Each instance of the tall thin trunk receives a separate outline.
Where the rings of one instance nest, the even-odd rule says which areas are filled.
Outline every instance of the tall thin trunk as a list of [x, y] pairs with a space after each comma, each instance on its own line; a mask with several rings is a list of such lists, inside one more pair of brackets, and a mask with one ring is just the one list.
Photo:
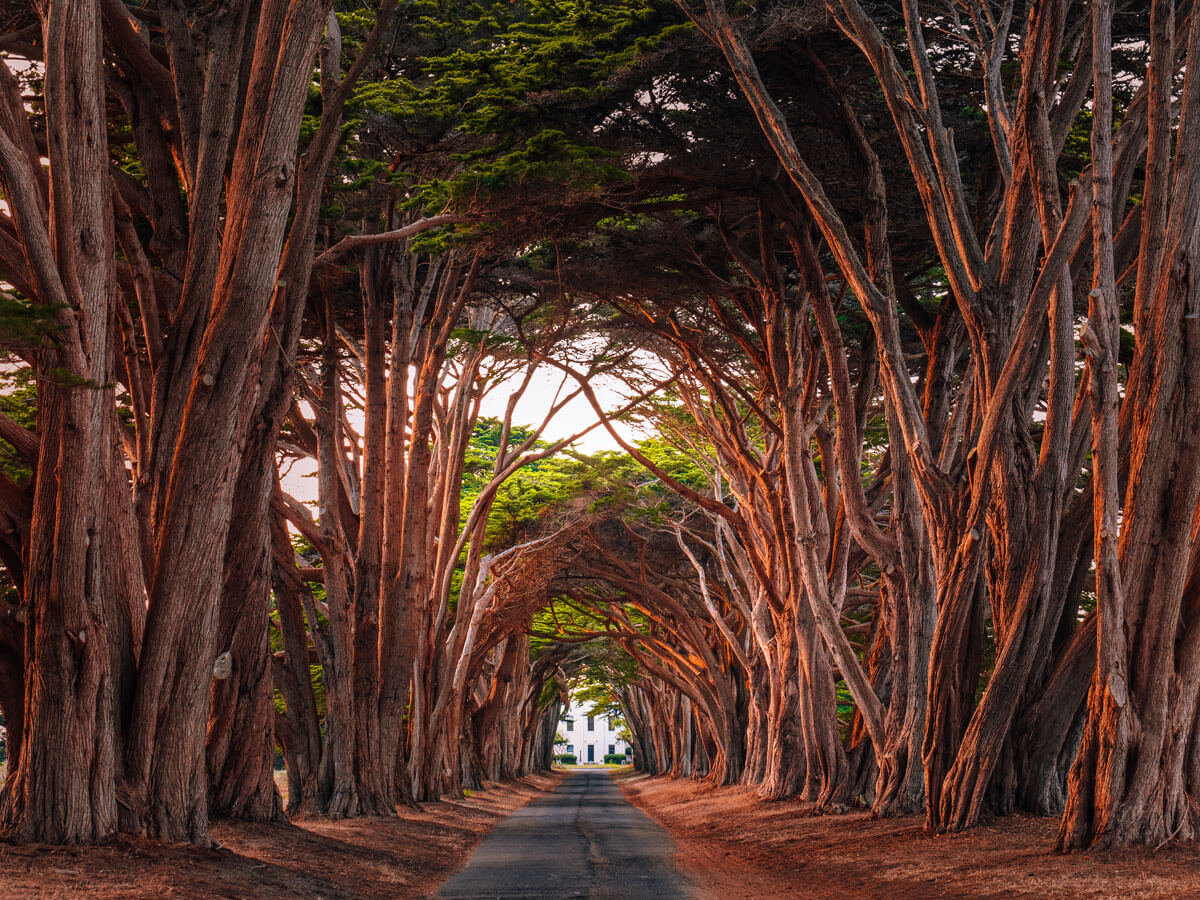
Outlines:
[[25, 700], [21, 749], [4, 789], [2, 817], [6, 830], [19, 839], [60, 843], [89, 842], [109, 837], [118, 827], [118, 794], [123, 746], [120, 724], [127, 712], [142, 600], [136, 537], [129, 530], [127, 477], [119, 453], [113, 397], [114, 366], [108, 297], [114, 281], [100, 11], [97, 3], [50, 3], [43, 12], [46, 112], [50, 185], [48, 211], [40, 196], [40, 163], [16, 146], [6, 133], [0, 140], [0, 164], [11, 214], [21, 229], [43, 302], [52, 307], [62, 327], [54, 348], [38, 352], [38, 427], [42, 436], [36, 474], [25, 585]]
[[262, 437], [256, 434], [238, 480], [237, 495], [241, 505], [231, 527], [223, 568], [224, 572], [219, 610], [218, 665], [213, 682], [206, 744], [210, 786], [210, 812], [214, 815], [258, 821], [278, 821], [283, 819], [282, 800], [274, 781], [275, 742], [274, 733], [274, 690], [268, 641], [268, 620], [272, 563], [268, 529], [273, 481], [271, 444], [261, 447]]

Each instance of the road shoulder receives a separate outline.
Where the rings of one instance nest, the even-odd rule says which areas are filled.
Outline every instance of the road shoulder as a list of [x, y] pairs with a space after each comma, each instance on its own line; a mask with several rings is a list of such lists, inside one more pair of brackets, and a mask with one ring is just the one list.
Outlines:
[[793, 801], [768, 802], [757, 799], [753, 787], [712, 787], [695, 780], [623, 775], [617, 779], [629, 800], [668, 832], [679, 849], [677, 867], [693, 873], [707, 900], [759, 900], [764, 897], [833, 900], [1011, 900], [1076, 900], [1080, 898], [1163, 900], [1200, 896], [1200, 861], [1193, 847], [1168, 846], [1155, 853], [1140, 849], [1069, 855], [1054, 854], [1051, 849], [1057, 826], [1056, 818], [1013, 815], [959, 834], [930, 837], [917, 816], [873, 821], [864, 811], [837, 815], [813, 815], [811, 804]]

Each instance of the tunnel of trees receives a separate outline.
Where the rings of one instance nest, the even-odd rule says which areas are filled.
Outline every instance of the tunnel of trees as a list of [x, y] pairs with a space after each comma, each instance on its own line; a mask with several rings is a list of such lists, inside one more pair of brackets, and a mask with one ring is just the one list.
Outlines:
[[[1200, 88], [1200, 17], [1188, 0], [908, 0], [894, 5], [845, 0], [221, 0], [6, 0], [0, 7], [0, 563], [0, 696], [9, 758], [0, 825], [12, 840], [77, 844], [125, 833], [207, 845], [211, 817], [370, 816], [550, 766], [567, 683], [586, 672], [627, 720], [639, 769], [755, 786], [762, 798], [804, 798], [822, 813], [862, 806], [878, 817], [920, 814], [931, 831], [955, 831], [1016, 810], [1060, 817], [1059, 850], [1195, 839], [1200, 823]], [[584, 400], [621, 451], [583, 454], [555, 415]], [[558, 386], [537, 422], [521, 421], [516, 405], [549, 372]], [[286, 811], [272, 775], [278, 751], [288, 770]], [[292, 470], [312, 472], [304, 497], [284, 484]]]

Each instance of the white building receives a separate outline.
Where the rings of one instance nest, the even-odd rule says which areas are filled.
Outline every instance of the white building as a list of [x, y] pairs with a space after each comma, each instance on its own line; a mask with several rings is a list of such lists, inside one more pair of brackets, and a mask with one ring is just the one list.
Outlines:
[[568, 709], [559, 723], [558, 732], [566, 738], [565, 749], [560, 745], [560, 752], [575, 755], [579, 764], [601, 763], [606, 755], [617, 754], [624, 756], [629, 755], [629, 744], [617, 736], [623, 728], [623, 722], [618, 718], [605, 715], [589, 715], [593, 704], [585, 704], [572, 700]]

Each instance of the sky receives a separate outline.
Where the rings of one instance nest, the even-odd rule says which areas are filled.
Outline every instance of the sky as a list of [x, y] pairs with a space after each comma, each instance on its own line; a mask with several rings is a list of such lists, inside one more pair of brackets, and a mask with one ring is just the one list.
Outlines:
[[[556, 370], [539, 369], [514, 412], [514, 424], [538, 426], [554, 401], [562, 382], [562, 374]], [[576, 433], [597, 422], [597, 416], [586, 398], [580, 394], [560, 411], [547, 427], [543, 438], [552, 441]], [[599, 426], [575, 443], [576, 449], [587, 453], [621, 449], [606, 428]], [[485, 398], [482, 405], [482, 415], [502, 418], [512, 390], [517, 386], [518, 382], [510, 388], [500, 385]], [[621, 405], [621, 397], [617, 390], [615, 380], [598, 378], [591, 384], [599, 400], [607, 410]], [[636, 434], [628, 425], [618, 422], [614, 426], [626, 439], [635, 438]], [[565, 395], [574, 389], [574, 382], [569, 380], [561, 389]]]
[[[558, 394], [562, 376], [557, 370], [541, 369], [536, 373], [514, 413], [514, 424], [537, 426], [542, 422], [547, 410]], [[586, 398], [580, 395], [567, 404], [546, 427], [542, 438], [549, 442], [574, 434], [597, 422], [597, 416]], [[297, 499], [308, 502], [315, 501], [317, 492], [316, 467], [314, 460], [301, 460], [286, 471], [282, 479], [283, 489]], [[621, 449], [606, 428], [599, 425], [573, 445], [577, 450], [587, 453]], [[512, 379], [510, 388], [500, 384], [483, 399], [481, 415], [502, 418], [511, 393], [519, 384], [519, 379]], [[621, 406], [621, 397], [616, 380], [596, 378], [591, 385], [601, 403], [607, 410]], [[638, 439], [638, 431], [625, 423], [618, 422], [613, 425], [626, 439]], [[362, 426], [360, 414], [352, 411], [349, 415], [357, 428]], [[573, 381], [563, 388], [564, 395], [573, 389]]]

